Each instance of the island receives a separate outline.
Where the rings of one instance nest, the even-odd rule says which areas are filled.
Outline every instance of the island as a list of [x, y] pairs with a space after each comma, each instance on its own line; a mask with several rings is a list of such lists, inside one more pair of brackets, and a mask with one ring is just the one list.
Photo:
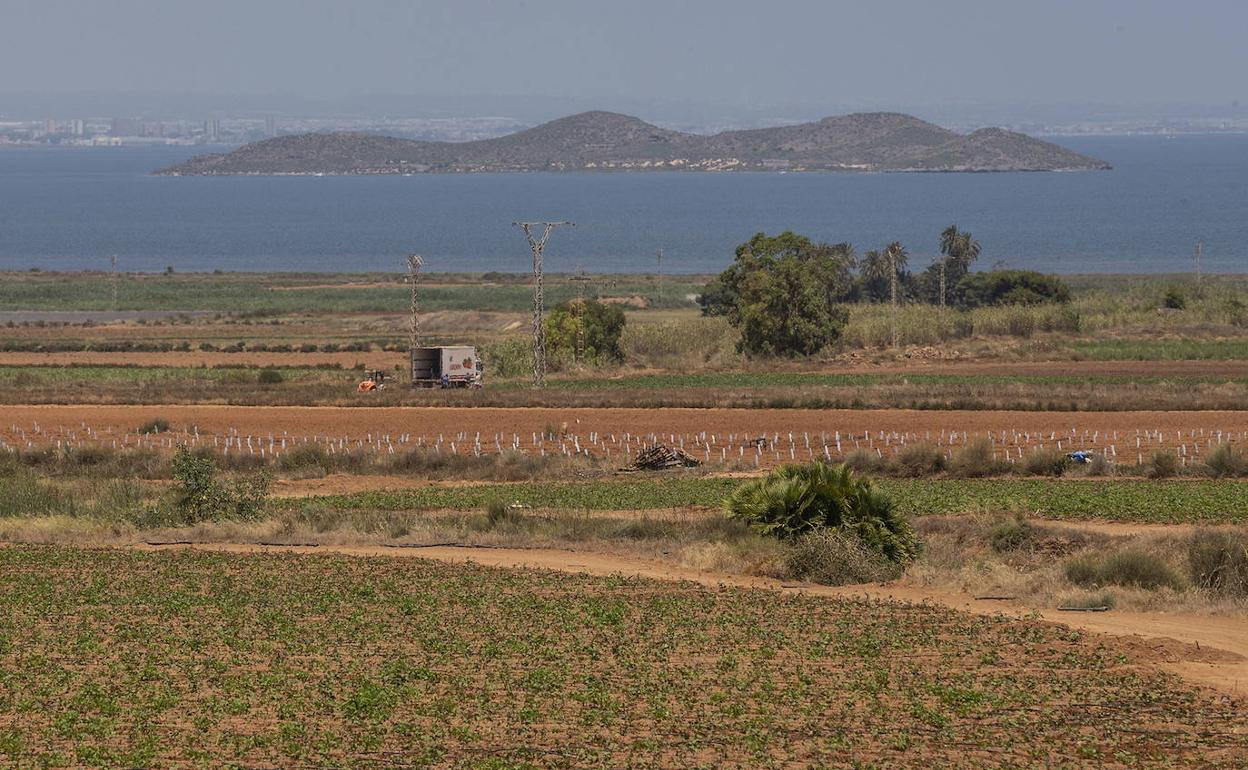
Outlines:
[[566, 117], [497, 138], [464, 142], [423, 141], [352, 132], [318, 133], [283, 136], [250, 143], [228, 153], [205, 155], [153, 172], [160, 175], [347, 175], [550, 171], [612, 171], [979, 172], [1107, 170], [1111, 165], [1040, 139], [998, 128], [983, 128], [964, 135], [905, 114], [878, 112], [836, 116], [801, 124], [700, 135], [661, 128], [632, 116], [595, 110]]

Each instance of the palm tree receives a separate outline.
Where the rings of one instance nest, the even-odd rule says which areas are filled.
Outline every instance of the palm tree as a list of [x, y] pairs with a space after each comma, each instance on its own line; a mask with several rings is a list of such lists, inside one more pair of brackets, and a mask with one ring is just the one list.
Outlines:
[[947, 268], [950, 264], [961, 274], [969, 270], [970, 264], [976, 260], [980, 254], [980, 245], [969, 232], [960, 231], [954, 223], [942, 231], [940, 239], [940, 251], [944, 258], [940, 263], [940, 305], [944, 306], [946, 302], [946, 276]]
[[901, 243], [895, 241], [886, 246], [885, 253], [889, 267], [892, 314], [891, 324], [892, 330], [892, 343], [895, 349], [898, 345], [898, 335], [896, 321], [898, 302], [898, 275], [900, 271], [905, 269], [908, 261], [908, 253]]
[[858, 475], [846, 466], [816, 462], [806, 465], [789, 465], [771, 471], [767, 476], [747, 482], [736, 488], [724, 503], [729, 517], [745, 522], [760, 533], [791, 541], [807, 533], [821, 530], [841, 532], [855, 539], [872, 551], [897, 564], [904, 564], [914, 559], [920, 550], [918, 538], [903, 516], [899, 514], [890, 498], [876, 490], [870, 480]]
[[888, 294], [891, 281], [891, 271], [888, 257], [884, 250], [870, 250], [865, 253], [859, 263], [859, 271], [863, 289], [867, 298], [872, 302], [888, 302]]

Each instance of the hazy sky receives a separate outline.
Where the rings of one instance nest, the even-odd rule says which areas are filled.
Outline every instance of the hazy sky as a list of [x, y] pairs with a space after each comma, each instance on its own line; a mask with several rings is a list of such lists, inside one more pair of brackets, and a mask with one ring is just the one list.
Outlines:
[[281, 93], [332, 99], [364, 92], [545, 96], [611, 105], [685, 101], [745, 108], [867, 104], [900, 109], [950, 100], [1014, 103], [1223, 104], [1248, 100], [1248, 0], [906, 0], [849, 2], [789, 0], [652, 1], [648, 0], [337, 0], [0, 0], [0, 93], [88, 92]]

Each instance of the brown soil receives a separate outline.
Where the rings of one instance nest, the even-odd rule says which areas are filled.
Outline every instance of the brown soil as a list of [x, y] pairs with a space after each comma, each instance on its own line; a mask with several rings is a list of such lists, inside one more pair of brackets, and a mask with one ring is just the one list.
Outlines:
[[[468, 548], [458, 547], [399, 548], [380, 546], [300, 546], [280, 547], [245, 544], [214, 543], [189, 546], [138, 545], [143, 550], [189, 547], [226, 552], [330, 552], [364, 556], [413, 557], [512, 568], [535, 568], [598, 575], [628, 575], [664, 580], [680, 580], [715, 586], [723, 585], [801, 592], [819, 596], [862, 596], [916, 603], [929, 602], [973, 613], [1012, 615], [1034, 617], [1037, 611], [1007, 602], [986, 602], [958, 592], [900, 584], [834, 587], [789, 583], [767, 578], [708, 573], [632, 557], [549, 549]], [[1238, 695], [1248, 692], [1248, 622], [1247, 618], [1135, 612], [1073, 613], [1048, 610], [1039, 613], [1044, 619], [1087, 631], [1123, 637], [1137, 658], [1168, 669], [1190, 681]]]
[[158, 418], [168, 420], [176, 430], [198, 426], [200, 433], [224, 433], [234, 429], [254, 435], [394, 435], [406, 432], [426, 436], [482, 433], [482, 437], [516, 433], [525, 440], [549, 427], [583, 436], [593, 431], [603, 434], [690, 436], [704, 432], [722, 437], [781, 433], [785, 444], [788, 435], [878, 432], [940, 435], [941, 430], [982, 434], [988, 431], [1026, 431], [1047, 441], [1049, 432], [1067, 433], [1071, 430], [1127, 433], [1142, 430], [1176, 431], [1248, 432], [1248, 411], [1044, 412], [971, 410], [967, 411], [884, 410], [539, 408], [347, 407], [244, 407], [220, 405], [21, 405], [0, 407], [0, 431], [7, 433], [13, 424], [28, 429], [37, 422], [46, 434], [57, 430], [78, 431], [85, 425], [96, 430], [132, 431], [144, 422]]

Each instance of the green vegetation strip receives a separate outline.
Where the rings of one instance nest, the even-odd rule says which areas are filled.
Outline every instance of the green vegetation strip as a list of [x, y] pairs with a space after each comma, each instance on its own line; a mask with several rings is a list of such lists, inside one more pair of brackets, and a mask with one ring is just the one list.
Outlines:
[[[718, 372], [702, 374], [646, 375], [618, 377], [547, 379], [547, 387], [580, 391], [712, 388], [791, 387], [813, 386], [830, 387], [869, 387], [891, 385], [999, 386], [1008, 384], [1094, 386], [1133, 384], [1149, 385], [1162, 384], [1181, 386], [1209, 383], [1248, 384], [1248, 378], [1223, 376], [1156, 376], [1133, 374], [1117, 375], [1002, 375], [890, 374], [842, 374], [751, 372]], [[527, 383], [518, 380], [505, 385], [513, 388], [528, 387]]]
[[[1049, 518], [1094, 519], [1148, 522], [1248, 522], [1248, 483], [1229, 480], [1173, 480], [937, 479], [881, 479], [876, 484], [892, 497], [901, 511], [910, 515], [955, 514], [989, 511], [1022, 511]], [[422, 488], [281, 501], [281, 506], [321, 505], [340, 510], [407, 510], [440, 509], [465, 510], [480, 508], [492, 501], [516, 502], [535, 508], [595, 510], [649, 510], [689, 506], [718, 507], [740, 481], [720, 478], [672, 478], [619, 481], [524, 483]]]
[[1123, 340], [1106, 340], [1075, 342], [1068, 344], [1071, 350], [1089, 359], [1099, 360], [1232, 360], [1248, 358], [1248, 338], [1211, 340], [1207, 339]]
[[1233, 699], [1214, 697], [1156, 669], [1130, 665], [1130, 652], [1066, 628], [1034, 621], [967, 615], [943, 608], [535, 571], [509, 571], [408, 559], [13, 546], [0, 549], [0, 650], [0, 763], [14, 767], [298, 767], [338, 768], [735, 767], [963, 767], [970, 756], [994, 767], [1241, 767], [1248, 754], [1248, 720]]
[[[48, 384], [92, 382], [96, 383], [117, 382], [146, 382], [158, 380], [225, 381], [255, 382], [260, 369], [253, 367], [164, 367], [79, 365], [61, 366], [16, 366], [0, 365], [0, 384]], [[274, 367], [285, 380], [322, 379], [328, 377], [339, 379], [355, 379], [357, 374], [337, 370], [316, 368]]]
[[[0, 286], [0, 311], [97, 311], [128, 310], [149, 311], [211, 311], [227, 313], [406, 312], [410, 293], [397, 274], [369, 276], [311, 276], [296, 280], [290, 275], [211, 274], [126, 276], [117, 284], [117, 302], [113, 302], [112, 283], [87, 274], [36, 274], [10, 275]], [[439, 284], [437, 275], [429, 277], [421, 289], [421, 309], [426, 312], [446, 310], [524, 311], [531, 307], [532, 289], [526, 282]], [[682, 278], [667, 279], [660, 290], [654, 281], [643, 276], [599, 276], [604, 295], [645, 297], [649, 307], [687, 307], [693, 305], [686, 297], [701, 291], [703, 284]], [[551, 306], [577, 297], [577, 285], [554, 275], [546, 285], [546, 300]], [[386, 282], [390, 285], [334, 286], [358, 281]]]

